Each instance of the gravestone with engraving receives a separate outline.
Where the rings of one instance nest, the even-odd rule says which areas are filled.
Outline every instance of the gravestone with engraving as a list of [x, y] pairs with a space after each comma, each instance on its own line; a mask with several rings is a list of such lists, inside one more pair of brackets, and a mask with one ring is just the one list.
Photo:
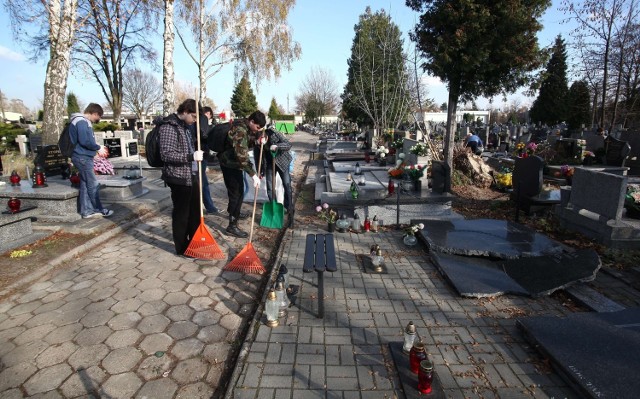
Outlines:
[[446, 162], [438, 161], [432, 161], [432, 192], [440, 194], [451, 191], [450, 171], [450, 167]]
[[35, 153], [38, 151], [38, 147], [41, 147], [43, 142], [42, 140], [42, 136], [40, 135], [30, 135], [28, 145], [29, 143], [29, 149], [31, 153]]
[[60, 175], [64, 177], [68, 172], [68, 158], [62, 155], [57, 145], [47, 145], [49, 146], [40, 147], [34, 161], [34, 165], [43, 167], [46, 177]]
[[105, 138], [104, 140], [104, 144], [106, 148], [110, 151], [109, 152], [108, 158], [122, 157], [122, 139], [120, 138]]
[[138, 155], [138, 146], [137, 141], [129, 141], [127, 144], [127, 155], [129, 156], [133, 156]]

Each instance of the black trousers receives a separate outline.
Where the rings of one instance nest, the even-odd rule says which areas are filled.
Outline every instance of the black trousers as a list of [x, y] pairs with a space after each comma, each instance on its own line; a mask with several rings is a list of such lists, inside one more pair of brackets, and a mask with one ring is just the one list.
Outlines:
[[227, 210], [230, 216], [231, 216], [238, 220], [243, 200], [244, 194], [244, 178], [242, 170], [229, 168], [221, 165], [221, 169], [224, 181], [228, 194], [228, 206]]
[[173, 205], [172, 216], [172, 227], [173, 237], [176, 253], [179, 255], [183, 254], [188, 247], [191, 240], [200, 223], [200, 204], [199, 181], [197, 176], [193, 176], [192, 182], [192, 186], [187, 186], [168, 183], [171, 190], [171, 197]]

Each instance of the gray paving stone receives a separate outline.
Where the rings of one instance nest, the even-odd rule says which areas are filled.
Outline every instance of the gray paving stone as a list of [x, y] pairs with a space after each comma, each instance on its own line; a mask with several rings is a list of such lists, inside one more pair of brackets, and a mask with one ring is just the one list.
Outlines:
[[137, 394], [135, 398], [144, 399], [148, 399], [152, 398], [157, 399], [170, 399], [174, 397], [174, 393], [176, 392], [178, 388], [177, 384], [173, 381], [169, 379], [158, 379], [160, 380], [149, 381], [145, 383]]
[[141, 320], [138, 326], [138, 329], [141, 333], [146, 334], [158, 333], [164, 331], [170, 323], [169, 319], [163, 315], [151, 315], [153, 316], [148, 316]]
[[102, 360], [109, 352], [109, 348], [103, 344], [96, 344], [98, 345], [83, 346], [79, 347], [69, 358], [68, 362], [73, 368], [77, 370], [81, 368], [88, 368], [99, 365]]
[[83, 346], [93, 345], [101, 343], [105, 341], [113, 332], [108, 326], [102, 325], [97, 327], [90, 328], [86, 328], [81, 331], [76, 335], [74, 340], [78, 345]]
[[44, 325], [40, 325], [36, 327], [28, 329], [15, 337], [13, 341], [16, 345], [21, 345], [36, 340], [40, 340], [50, 332], [57, 327], [49, 323]]
[[207, 372], [207, 364], [200, 359], [187, 359], [179, 362], [173, 370], [171, 374], [172, 378], [180, 385], [197, 382], [205, 376]]
[[216, 324], [217, 325], [212, 325], [202, 328], [197, 335], [197, 339], [205, 343], [209, 343], [218, 342], [223, 340], [229, 335], [229, 331], [221, 326]]
[[135, 393], [142, 385], [142, 381], [132, 372], [125, 373], [111, 376], [103, 383], [102, 388], [104, 394], [114, 398], [129, 398], [133, 397]]
[[134, 328], [142, 318], [138, 313], [134, 312], [128, 312], [126, 313], [120, 314], [113, 317], [108, 321], [108, 326], [115, 331], [129, 329]]
[[103, 367], [110, 375], [123, 373], [132, 369], [140, 360], [143, 356], [141, 352], [138, 349], [130, 347], [123, 347], [110, 351], [107, 356], [103, 359], [102, 364]]
[[197, 382], [199, 383], [190, 384], [180, 388], [175, 397], [177, 399], [208, 399], [212, 397], [213, 393], [213, 388], [206, 384], [202, 382]]
[[141, 342], [139, 346], [147, 355], [151, 355], [159, 351], [163, 352], [167, 351], [173, 342], [173, 339], [168, 335], [164, 333], [155, 333], [157, 334], [146, 335], [142, 342]]
[[77, 350], [77, 346], [69, 340], [59, 345], [50, 346], [41, 353], [36, 359], [36, 364], [38, 367], [40, 369], [60, 363], [61, 363], [67, 359], [71, 353], [73, 353]]
[[219, 322], [221, 316], [215, 312], [211, 310], [202, 310], [204, 311], [199, 311], [194, 314], [191, 320], [196, 324], [201, 327], [208, 326]]
[[169, 293], [164, 296], [163, 301], [167, 304], [171, 306], [182, 305], [188, 304], [188, 303], [191, 298], [191, 296], [183, 292], [171, 292], [173, 293]]
[[171, 353], [178, 359], [188, 359], [199, 355], [203, 351], [204, 347], [204, 343], [197, 339], [193, 338], [183, 339], [184, 340], [177, 341], [171, 350]]
[[140, 315], [144, 317], [156, 315], [161, 313], [170, 306], [163, 301], [159, 301], [155, 301], [144, 303], [137, 311]]
[[23, 362], [3, 369], [0, 373], [0, 392], [4, 396], [3, 392], [11, 388], [17, 388], [26, 381], [39, 370], [30, 362]]
[[94, 366], [87, 369], [80, 369], [75, 372], [61, 385], [60, 390], [65, 397], [87, 397], [87, 395], [94, 391], [98, 391], [102, 383], [105, 379], [106, 375], [100, 367]]
[[57, 388], [72, 372], [72, 369], [66, 364], [58, 364], [53, 366], [44, 368], [40, 370], [35, 374], [29, 378], [29, 380], [24, 383], [24, 388], [29, 395], [33, 395], [50, 391]]
[[196, 334], [198, 330], [198, 326], [193, 323], [189, 321], [175, 321], [177, 322], [171, 323], [166, 333], [175, 339], [178, 340], [190, 337]]
[[34, 359], [48, 347], [48, 344], [41, 341], [33, 341], [23, 345], [17, 346], [12, 350], [3, 356], [2, 362], [5, 367], [9, 367], [25, 362], [33, 362], [33, 358]]
[[137, 369], [137, 374], [141, 377], [146, 381], [157, 379], [166, 375], [168, 376], [172, 367], [174, 363], [170, 356], [163, 355], [159, 357], [152, 355], [144, 359], [140, 364]]
[[172, 306], [163, 314], [167, 317], [173, 321], [181, 321], [190, 320], [195, 311], [187, 305], [175, 305], [177, 306]]

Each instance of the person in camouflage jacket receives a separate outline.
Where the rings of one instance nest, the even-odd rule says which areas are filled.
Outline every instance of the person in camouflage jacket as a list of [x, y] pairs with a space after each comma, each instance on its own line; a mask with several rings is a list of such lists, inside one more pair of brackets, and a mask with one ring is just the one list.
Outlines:
[[266, 117], [261, 111], [255, 111], [242, 123], [238, 125], [234, 125], [229, 131], [227, 139], [231, 144], [226, 147], [225, 151], [218, 153], [218, 157], [229, 199], [227, 210], [229, 214], [229, 224], [226, 230], [228, 234], [241, 238], [249, 237], [247, 233], [238, 228], [237, 222], [240, 217], [240, 212], [244, 194], [244, 181], [243, 172], [249, 173], [253, 181], [253, 186], [257, 189], [260, 185], [260, 179], [249, 160], [249, 148], [252, 148], [255, 141], [257, 132], [263, 129], [266, 123]]

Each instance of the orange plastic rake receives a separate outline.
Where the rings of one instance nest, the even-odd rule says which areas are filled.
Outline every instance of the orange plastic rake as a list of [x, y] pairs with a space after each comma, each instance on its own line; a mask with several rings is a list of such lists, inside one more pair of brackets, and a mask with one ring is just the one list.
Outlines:
[[[195, 258], [202, 259], [215, 259], [219, 260], [227, 258], [226, 256], [222, 251], [204, 223], [202, 192], [202, 179], [201, 162], [197, 161], [198, 166], [200, 205], [200, 224], [193, 236], [187, 249], [185, 250], [184, 255]], [[201, 150], [199, 112], [199, 107], [197, 99], [196, 101], [196, 116], [197, 144], [198, 150]]]
[[[259, 187], [255, 189], [255, 190], [249, 240], [243, 249], [238, 253], [236, 257], [223, 268], [223, 270], [241, 272], [247, 274], [262, 274], [266, 272], [266, 270], [262, 264], [252, 244], [252, 238], [254, 226], [257, 200]], [[260, 171], [263, 151], [263, 145], [261, 142], [260, 149], [260, 156], [257, 170]]]

